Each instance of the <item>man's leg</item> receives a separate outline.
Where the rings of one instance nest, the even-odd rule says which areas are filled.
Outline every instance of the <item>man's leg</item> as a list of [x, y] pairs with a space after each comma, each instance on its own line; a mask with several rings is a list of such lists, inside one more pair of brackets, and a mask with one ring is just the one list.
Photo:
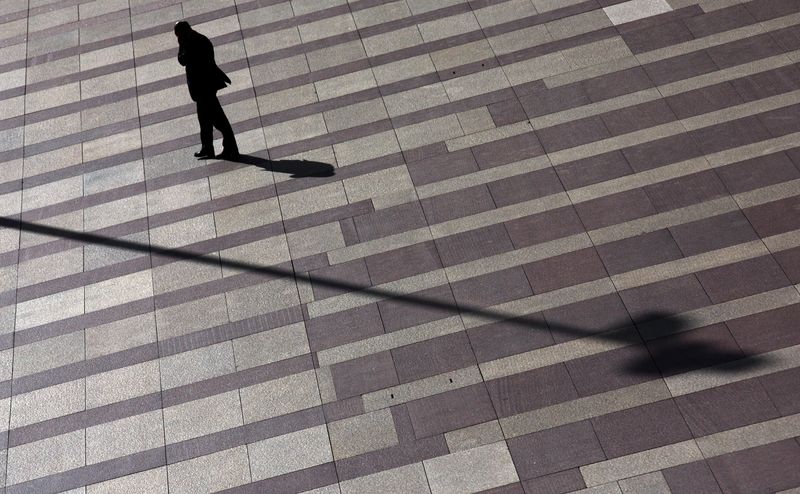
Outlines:
[[201, 157], [205, 156], [214, 157], [213, 143], [213, 116], [211, 112], [213, 105], [210, 105], [208, 100], [202, 99], [196, 102], [198, 120], [200, 128], [200, 132], [201, 148], [200, 152], [196, 153], [196, 156]]
[[210, 112], [213, 117], [213, 126], [217, 128], [222, 134], [223, 138], [223, 153], [228, 154], [238, 154], [238, 149], [232, 128], [216, 95], [214, 95], [210, 102]]

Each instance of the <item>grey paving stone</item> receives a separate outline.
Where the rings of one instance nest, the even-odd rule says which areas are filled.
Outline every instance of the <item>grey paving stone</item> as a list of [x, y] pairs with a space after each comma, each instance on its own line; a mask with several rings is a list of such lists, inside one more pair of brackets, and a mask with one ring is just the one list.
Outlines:
[[172, 388], [234, 372], [235, 368], [233, 350], [233, 346], [229, 341], [216, 344], [162, 358], [160, 362], [161, 381], [164, 389]]
[[463, 451], [424, 461], [425, 468], [432, 494], [456, 492], [475, 492], [505, 485], [519, 480], [505, 441], [501, 441], [484, 446]]
[[316, 376], [313, 369], [240, 389], [244, 422], [249, 423], [272, 418], [321, 405], [320, 394]]
[[84, 466], [85, 462], [85, 442], [83, 429], [65, 434], [8, 449], [6, 482], [8, 486], [45, 476]]
[[247, 451], [245, 445], [236, 448], [224, 450], [219, 452], [185, 461], [172, 464], [167, 467], [169, 482], [169, 492], [190, 493], [210, 493], [248, 483], [250, 479]]
[[92, 427], [86, 428], [86, 464], [93, 464], [164, 446], [164, 432], [161, 411], [154, 411], [106, 423]]
[[259, 480], [273, 477], [333, 461], [327, 429], [325, 425], [310, 428], [271, 438], [248, 445], [248, 452], [253, 480]]
[[165, 435], [167, 444], [173, 443], [209, 434], [242, 425], [242, 414], [238, 390], [224, 393], [166, 408], [163, 410]]
[[119, 494], [128, 492], [162, 494], [168, 493], [167, 474], [167, 467], [161, 467], [129, 475], [120, 477], [100, 483], [88, 485], [86, 489], [87, 494]]
[[333, 422], [328, 423], [331, 445], [334, 458], [338, 460], [393, 446], [398, 444], [398, 439], [390, 409], [384, 409], [373, 412]]

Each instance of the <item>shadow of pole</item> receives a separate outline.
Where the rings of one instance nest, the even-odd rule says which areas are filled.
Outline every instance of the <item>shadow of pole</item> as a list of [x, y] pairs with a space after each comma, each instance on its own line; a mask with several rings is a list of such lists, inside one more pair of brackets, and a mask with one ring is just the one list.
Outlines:
[[[541, 329], [576, 337], [592, 336], [603, 339], [633, 344], [639, 342], [638, 334], [634, 330], [635, 326], [647, 322], [655, 322], [663, 335], [681, 332], [686, 326], [686, 320], [681, 317], [659, 312], [648, 313], [635, 321], [626, 321], [618, 325], [601, 329], [580, 328], [553, 322], [544, 322], [540, 319], [467, 305], [455, 304], [413, 294], [403, 294], [377, 287], [367, 287], [339, 280], [317, 278], [297, 273], [292, 270], [275, 266], [266, 266], [190, 252], [178, 249], [172, 249], [120, 239], [111, 238], [91, 233], [79, 232], [0, 216], [0, 227], [9, 228], [76, 241], [80, 243], [100, 245], [202, 264], [219, 266], [282, 278], [292, 279], [299, 282], [347, 291], [357, 292], [373, 296], [377, 299], [389, 299], [450, 312], [454, 315], [464, 314], [485, 319], [485, 324], [502, 321], [512, 325], [530, 329]], [[706, 343], [690, 343], [671, 348], [670, 352], [679, 355], [695, 355], [698, 359], [724, 361], [739, 360], [739, 365], [730, 367], [738, 371], [765, 363], [767, 359], [754, 356], [744, 359], [747, 355], [733, 353], [727, 350], [719, 350]], [[627, 371], [639, 373], [652, 373], [652, 363], [634, 363], [629, 364]]]

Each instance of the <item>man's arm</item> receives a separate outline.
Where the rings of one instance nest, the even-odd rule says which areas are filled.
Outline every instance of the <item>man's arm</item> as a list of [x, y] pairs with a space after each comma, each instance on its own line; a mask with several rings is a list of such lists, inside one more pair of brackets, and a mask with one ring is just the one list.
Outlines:
[[189, 60], [188, 59], [188, 55], [185, 48], [182, 44], [179, 44], [178, 61], [182, 66], [186, 66]]

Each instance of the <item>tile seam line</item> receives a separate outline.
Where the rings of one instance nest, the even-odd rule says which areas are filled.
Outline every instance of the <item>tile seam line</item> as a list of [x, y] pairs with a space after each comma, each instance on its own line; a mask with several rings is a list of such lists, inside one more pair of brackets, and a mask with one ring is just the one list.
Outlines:
[[[300, 54], [293, 54], [291, 50], [297, 50], [302, 49], [302, 53], [308, 53], [310, 47], [310, 51], [315, 51], [319, 49], [313, 45], [319, 44], [323, 47], [337, 46], [344, 43], [352, 41], [346, 35], [354, 33], [358, 35], [360, 40], [360, 30], [342, 33], [330, 36], [330, 37], [307, 42], [302, 42], [298, 44], [264, 53], [253, 55], [252, 57], [260, 60], [264, 58], [264, 61], [260, 61], [254, 64], [254, 65], [258, 66], [278, 60], [295, 56]], [[474, 34], [478, 32], [477, 30], [441, 39], [422, 43], [421, 45], [414, 45], [416, 46], [431, 45], [435, 46], [442, 45], [443, 49], [448, 47], [451, 45], [446, 40], [456, 39], [469, 34]], [[169, 50], [166, 50], [145, 55], [141, 57], [149, 59], [156, 59], [152, 62], [147, 63], [149, 64], [158, 62], [169, 59], [171, 55]], [[41, 85], [50, 81], [57, 81], [63, 78], [73, 78], [80, 73], [61, 77], [58, 79], [46, 80], [36, 83], [37, 86]], [[335, 45], [320, 43], [325, 40], [333, 40], [343, 38], [342, 43], [338, 43]], [[234, 36], [236, 32], [221, 35], [213, 38], [212, 41]], [[493, 26], [491, 28], [496, 28], [499, 26], [504, 26], [513, 27], [515, 23], [513, 21]], [[17, 88], [11, 88], [0, 92], [0, 95], [11, 92]], [[386, 58], [387, 54], [374, 55], [372, 58]], [[46, 89], [49, 89], [52, 83], [48, 83]], [[498, 1], [507, 2], [512, 0], [495, 0]], [[391, 21], [385, 24], [395, 23], [399, 21]], [[241, 60], [235, 60], [227, 63], [239, 62]], [[373, 29], [375, 26], [371, 26], [367, 29]], [[567, 8], [558, 10], [566, 10], [570, 8], [568, 6]], [[450, 7], [445, 8], [440, 10], [450, 9]], [[288, 54], [281, 56], [286, 51]], [[517, 29], [518, 30], [524, 29], [524, 27]], [[240, 40], [245, 39], [240, 37]], [[40, 91], [38, 88], [36, 92]], [[553, 20], [559, 20], [557, 18]], [[429, 20], [425, 22], [431, 22]], [[394, 32], [394, 30], [388, 32]], [[271, 56], [267, 55], [275, 54]], [[539, 25], [535, 23], [534, 25]], [[78, 80], [83, 80], [82, 78]]]
[[[630, 106], [625, 106], [618, 109], [613, 109], [603, 113], [598, 114], [597, 116], [603, 115], [603, 114], [617, 111], [627, 109], [625, 108], [630, 108], [634, 107], [638, 104], [634, 101]], [[59, 204], [54, 204], [52, 205], [44, 206], [38, 209], [41, 209], [48, 208], [52, 209], [57, 207], [58, 205]], [[570, 120], [566, 122], [559, 122], [553, 125], [556, 126], [575, 121], [579, 121], [580, 119], [576, 120]], [[453, 103], [449, 103], [447, 104], [441, 105], [439, 106], [443, 108], [448, 106], [453, 105]], [[730, 107], [723, 109], [723, 111], [728, 110], [735, 108], [737, 107], [735, 105], [734, 107]], [[37, 187], [39, 185], [44, 185], [48, 183], [53, 183], [52, 181], [50, 182], [44, 182], [40, 184], [37, 183]], [[493, 92], [498, 94], [503, 92], [507, 90], [504, 89], [502, 90], [497, 91]], [[704, 128], [709, 126], [718, 125], [713, 123], [708, 125], [704, 127], [698, 127], [700, 128]], [[741, 105], [737, 105], [739, 106], [748, 105], [754, 103], [752, 102], [749, 103], [744, 103]], [[476, 98], [485, 96], [487, 94], [494, 94], [492, 93], [487, 93], [483, 95], [476, 96]], [[66, 178], [69, 178], [69, 176], [61, 178], [59, 178], [54, 181], [61, 180], [62, 180]], [[181, 140], [185, 138], [178, 138], [174, 140], [176, 141], [180, 141]], [[6, 182], [6, 184], [11, 184], [16, 183], [13, 181], [11, 182]], [[765, 69], [767, 70], [765, 71], [777, 70], [779, 69]], [[46, 172], [40, 175], [45, 175], [52, 172]], [[38, 176], [34, 176], [32, 177], [28, 177], [29, 182], [31, 178], [34, 178]], [[163, 144], [155, 144], [157, 145], [152, 145], [155, 146], [160, 146]], [[392, 121], [392, 117], [386, 120]], [[417, 113], [423, 112], [426, 110], [423, 110], [419, 112], [414, 112]], [[83, 165], [76, 165], [76, 167], [80, 167]], [[658, 89], [657, 85], [654, 89]], [[759, 72], [757, 73], [762, 73], [766, 71]], [[675, 93], [678, 94], [683, 94], [681, 93]], [[413, 115], [411, 114], [405, 114], [408, 115]], [[27, 213], [30, 214], [35, 214], [33, 213]], [[709, 114], [711, 113], [707, 114], [705, 115], [711, 115]], [[675, 120], [677, 121], [675, 122], [679, 121], [681, 120]], [[786, 93], [781, 93], [784, 94], [788, 94]], [[605, 101], [609, 101], [607, 100], [602, 100]], [[168, 142], [172, 142], [170, 141], [165, 141]], [[749, 76], [745, 76], [743, 77], [747, 77]], [[415, 124], [411, 124], [409, 125], [413, 125]], [[693, 131], [695, 130], [697, 129], [693, 129]], [[2, 185], [4, 184], [0, 184], [0, 186]], [[33, 211], [37, 211], [39, 210], [35, 210]], [[1, 163], [0, 166], [2, 166]], [[301, 141], [296, 141], [299, 142]], [[121, 153], [124, 154], [126, 153]]]
[[[59, 368], [49, 369], [45, 371], [42, 371], [42, 375], [45, 374], [55, 373], [58, 374], [59, 371], [57, 371], [63, 367], [57, 367]], [[126, 352], [132, 353], [134, 351], [139, 351], [140, 347], [136, 347], [133, 349], [126, 350]], [[164, 341], [166, 342], [158, 342], [160, 348], [162, 345], [168, 345], [170, 344], [168, 340]], [[41, 374], [36, 373], [38, 374], [29, 375], [35, 377], [30, 377], [33, 378], [37, 378], [34, 376], [37, 376]], [[734, 263], [742, 262], [742, 260], [735, 260]], [[237, 324], [235, 323], [229, 323], [228, 325], [224, 325], [220, 327], [224, 327], [229, 325], [232, 324]], [[101, 362], [103, 358], [104, 357], [98, 357]], [[96, 373], [90, 373], [86, 375], [93, 375]], [[143, 346], [146, 347], [150, 345], [151, 344], [147, 344]], [[188, 352], [197, 348], [191, 348]], [[216, 344], [215, 342], [212, 342], [211, 345]], [[67, 366], [71, 366], [73, 364], [67, 364]], [[28, 376], [24, 376], [24, 377], [20, 379], [24, 379]], [[267, 331], [272, 329], [274, 328], [268, 328]], [[567, 306], [568, 305], [573, 302], [568, 302]], [[210, 328], [211, 331], [215, 328]], [[108, 370], [105, 370], [101, 372], [105, 372]], [[36, 389], [41, 389], [37, 387]], [[664, 281], [662, 280], [657, 280], [660, 281]], [[29, 391], [24, 391], [27, 392], [31, 392]], [[105, 369], [105, 365], [103, 368]], [[12, 394], [13, 396], [13, 392], [12, 390]], [[172, 353], [169, 354], [172, 355]]]

